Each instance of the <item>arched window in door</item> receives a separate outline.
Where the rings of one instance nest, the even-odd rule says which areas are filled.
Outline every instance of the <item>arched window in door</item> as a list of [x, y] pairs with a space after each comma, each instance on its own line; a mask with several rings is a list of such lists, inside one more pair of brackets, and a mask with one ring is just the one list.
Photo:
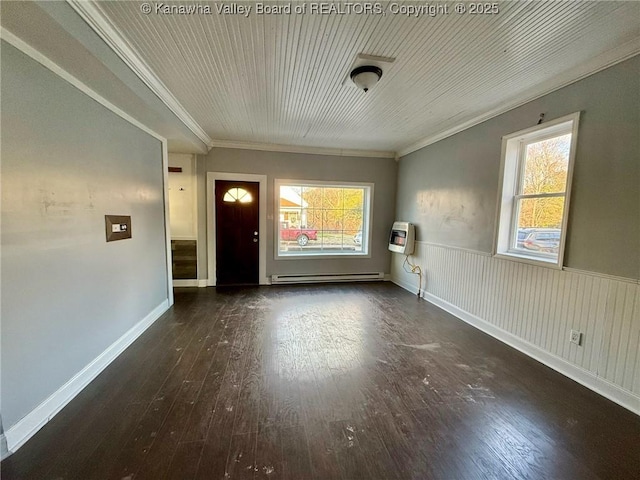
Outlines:
[[243, 188], [237, 188], [235, 187], [230, 189], [224, 194], [223, 199], [224, 202], [235, 203], [233, 202], [246, 203], [251, 203], [253, 199], [251, 194]]

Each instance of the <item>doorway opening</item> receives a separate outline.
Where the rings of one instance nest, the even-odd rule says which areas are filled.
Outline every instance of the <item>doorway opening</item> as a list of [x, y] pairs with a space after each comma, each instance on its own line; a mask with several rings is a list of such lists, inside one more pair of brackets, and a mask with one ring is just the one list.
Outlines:
[[215, 185], [216, 235], [216, 284], [220, 286], [225, 285], [257, 285], [259, 272], [259, 230], [259, 184], [255, 182], [216, 180]]
[[207, 183], [208, 285], [214, 286], [233, 285], [251, 285], [266, 284], [266, 176], [262, 175], [209, 172], [207, 176]]

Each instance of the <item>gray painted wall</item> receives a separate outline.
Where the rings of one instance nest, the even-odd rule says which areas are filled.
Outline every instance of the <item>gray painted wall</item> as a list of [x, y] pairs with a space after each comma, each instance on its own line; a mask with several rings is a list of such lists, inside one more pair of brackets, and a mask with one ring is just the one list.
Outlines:
[[104, 98], [125, 111], [143, 124], [167, 138], [169, 149], [173, 152], [195, 152], [203, 153], [207, 151], [206, 145], [187, 128], [161, 100], [66, 1], [40, 1], [36, 2], [18, 1], [0, 1], [0, 16], [2, 20], [2, 26], [17, 36], [93, 89]]
[[[198, 186], [199, 244], [199, 262], [198, 269], [200, 278], [207, 278], [206, 239], [206, 172], [222, 172], [247, 173], [267, 175], [268, 190], [267, 195], [267, 257], [266, 274], [307, 273], [388, 272], [390, 268], [390, 253], [387, 249], [388, 232], [393, 222], [397, 164], [393, 159], [328, 156], [232, 149], [213, 148], [207, 156], [198, 156]], [[371, 258], [312, 259], [276, 260], [274, 253], [274, 220], [275, 216], [274, 182], [276, 178], [308, 180], [369, 182], [375, 184], [374, 191]]]
[[550, 120], [581, 110], [580, 125], [571, 199], [567, 242], [564, 262], [566, 267], [630, 278], [640, 278], [640, 106], [640, 56], [631, 59], [404, 157], [400, 161], [398, 180], [397, 217], [417, 224], [418, 240], [484, 252], [492, 251], [497, 202], [502, 136], [535, 125], [541, 112]]
[[[1, 355], [2, 419], [6, 431], [52, 394], [167, 298], [167, 283], [161, 143], [117, 116], [11, 46], [3, 42], [1, 87], [2, 149], [1, 315], [2, 319]], [[104, 214], [132, 215], [132, 239], [105, 243]]]

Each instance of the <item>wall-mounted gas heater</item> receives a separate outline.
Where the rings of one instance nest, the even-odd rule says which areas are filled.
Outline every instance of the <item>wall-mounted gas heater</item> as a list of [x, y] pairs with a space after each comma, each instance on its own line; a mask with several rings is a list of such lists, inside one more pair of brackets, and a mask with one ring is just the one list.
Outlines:
[[[415, 226], [408, 222], [395, 221], [392, 227], [389, 239], [388, 247], [390, 251], [403, 254], [405, 257], [402, 267], [408, 273], [414, 274], [418, 276], [418, 283], [417, 296], [420, 298], [422, 286], [422, 270], [420, 266], [416, 264], [412, 264], [409, 260], [409, 256], [413, 255], [415, 247]], [[407, 266], [411, 268], [407, 271]]]
[[415, 229], [414, 225], [408, 222], [395, 221], [393, 225], [390, 234], [388, 247], [390, 251], [407, 255], [412, 255], [414, 251], [415, 241]]

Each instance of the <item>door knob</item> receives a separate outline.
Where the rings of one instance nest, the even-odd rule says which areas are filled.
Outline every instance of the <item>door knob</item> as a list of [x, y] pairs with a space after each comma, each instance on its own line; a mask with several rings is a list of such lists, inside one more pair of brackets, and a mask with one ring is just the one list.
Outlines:
[[255, 238], [253, 240], [254, 243], [258, 242], [258, 240], [259, 239]]

